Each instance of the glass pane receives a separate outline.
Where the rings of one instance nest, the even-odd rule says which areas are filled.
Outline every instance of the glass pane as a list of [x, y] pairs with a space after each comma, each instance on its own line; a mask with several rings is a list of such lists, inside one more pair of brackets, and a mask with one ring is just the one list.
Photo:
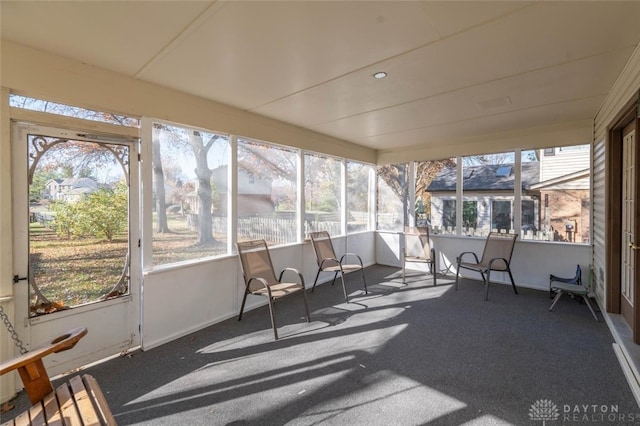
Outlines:
[[372, 228], [371, 223], [371, 213], [370, 209], [371, 203], [373, 175], [374, 170], [372, 166], [360, 163], [348, 161], [347, 164], [347, 232], [354, 232], [370, 230]]
[[512, 229], [512, 222], [511, 207], [512, 201], [508, 200], [492, 200], [491, 219], [491, 230], [494, 232], [500, 232], [509, 233]]
[[9, 98], [10, 106], [29, 110], [49, 113], [95, 121], [130, 127], [139, 127], [140, 123], [139, 119], [122, 115], [107, 113], [43, 100], [11, 94]]
[[218, 255], [227, 254], [227, 175], [229, 151], [228, 137], [183, 127], [176, 127], [154, 122], [152, 139], [153, 147], [153, 200], [154, 204], [153, 219], [154, 234], [153, 239], [153, 265], [160, 265]]
[[128, 166], [129, 152], [126, 146], [29, 135], [29, 251], [30, 315], [48, 314], [56, 311], [129, 293], [128, 270], [129, 225], [128, 220]]
[[477, 235], [478, 225], [478, 200], [463, 200], [463, 223], [462, 223], [464, 235], [472, 236]]
[[309, 232], [324, 230], [333, 235], [341, 235], [341, 214], [342, 210], [341, 201], [342, 176], [341, 171], [342, 161], [338, 159], [307, 153], [305, 157], [305, 238]]
[[584, 243], [589, 243], [590, 225], [590, 144], [523, 151], [522, 162], [523, 197], [522, 202], [522, 226], [521, 235], [522, 239]]
[[456, 158], [442, 160], [417, 162], [416, 185], [416, 226], [431, 226], [432, 233], [450, 233], [455, 232], [456, 212], [455, 202], [456, 192]]
[[514, 169], [515, 161], [515, 156], [514, 152], [498, 153], [463, 157], [463, 234], [470, 236], [486, 236], [490, 231], [513, 232], [513, 222], [512, 205], [514, 198], [515, 173]]
[[390, 165], [381, 166], [377, 168], [377, 229], [382, 230], [403, 231], [404, 227], [407, 222], [407, 210], [405, 207], [408, 201], [408, 168], [407, 164], [394, 164]]
[[297, 155], [296, 151], [285, 149], [264, 143], [240, 139], [238, 143], [238, 183], [237, 206], [238, 223], [237, 227], [238, 241], [243, 241], [255, 239], [264, 239], [271, 245], [297, 242]]

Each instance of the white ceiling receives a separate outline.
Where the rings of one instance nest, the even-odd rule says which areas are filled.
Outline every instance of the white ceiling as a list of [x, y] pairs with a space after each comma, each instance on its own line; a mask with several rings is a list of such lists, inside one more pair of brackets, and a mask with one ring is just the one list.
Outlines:
[[[509, 2], [329, 1], [237, 1], [225, 2], [193, 1], [4, 1], [0, 2], [2, 38], [64, 56], [143, 80], [166, 86], [376, 149], [421, 145], [485, 134], [592, 118], [640, 39], [640, 1]], [[388, 72], [387, 78], [378, 81], [371, 76], [378, 71]]]

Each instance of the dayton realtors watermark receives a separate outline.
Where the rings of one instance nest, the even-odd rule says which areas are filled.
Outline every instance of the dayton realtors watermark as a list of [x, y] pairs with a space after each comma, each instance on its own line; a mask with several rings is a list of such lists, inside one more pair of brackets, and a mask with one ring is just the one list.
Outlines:
[[550, 400], [542, 399], [532, 404], [529, 410], [529, 418], [533, 421], [542, 421], [542, 425], [545, 426], [547, 422], [561, 421], [563, 423], [567, 423], [571, 422], [580, 423], [603, 424], [607, 423], [618, 424], [640, 424], [640, 413], [628, 412], [630, 413], [621, 412], [617, 404], [565, 404], [557, 405]]

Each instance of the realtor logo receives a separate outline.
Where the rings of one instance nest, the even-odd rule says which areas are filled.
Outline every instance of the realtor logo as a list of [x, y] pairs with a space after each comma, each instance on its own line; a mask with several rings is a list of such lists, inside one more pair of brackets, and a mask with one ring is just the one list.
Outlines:
[[532, 404], [529, 410], [529, 414], [530, 420], [535, 421], [542, 421], [542, 425], [545, 426], [547, 421], [554, 421], [558, 419], [560, 415], [558, 408], [552, 401], [544, 399], [545, 400], [539, 400]]

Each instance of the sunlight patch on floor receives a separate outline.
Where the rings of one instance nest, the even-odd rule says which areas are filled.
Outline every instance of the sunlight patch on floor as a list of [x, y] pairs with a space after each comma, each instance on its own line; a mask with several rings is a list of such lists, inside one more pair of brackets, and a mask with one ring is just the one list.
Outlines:
[[[415, 424], [417, 418], [423, 424], [442, 417], [466, 407], [466, 404], [452, 397], [406, 377], [400, 376], [391, 371], [386, 370], [374, 372], [363, 381], [363, 392], [352, 391], [347, 395], [341, 395], [339, 399], [333, 400], [326, 404], [320, 401], [315, 408], [304, 413], [296, 420], [296, 424], [318, 424], [326, 421], [332, 424]], [[383, 401], [386, 406], [403, 407], [398, 410], [380, 410], [376, 407]]]

